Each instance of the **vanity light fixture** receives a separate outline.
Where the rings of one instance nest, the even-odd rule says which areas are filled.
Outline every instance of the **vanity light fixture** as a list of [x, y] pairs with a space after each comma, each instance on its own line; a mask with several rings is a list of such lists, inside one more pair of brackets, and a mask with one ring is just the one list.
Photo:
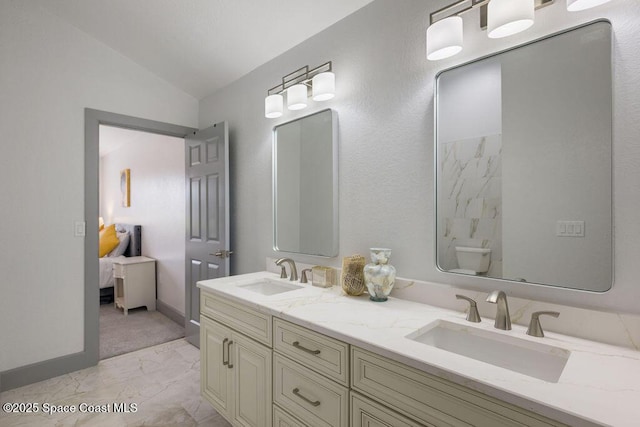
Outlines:
[[584, 10], [601, 5], [607, 3], [612, 0], [567, 0], [567, 11], [579, 11]]
[[[427, 59], [432, 60], [443, 59], [455, 55], [463, 49], [463, 35], [461, 15], [471, 10], [480, 8], [480, 28], [488, 30], [488, 37], [493, 38], [505, 37], [523, 31], [533, 25], [534, 19], [534, 10], [552, 4], [556, 0], [459, 0], [430, 14], [430, 25], [427, 31]], [[601, 0], [586, 0], [590, 1], [603, 1]]]
[[307, 107], [307, 86], [303, 84], [295, 84], [287, 89], [287, 106], [289, 110], [299, 110], [303, 109]]
[[431, 24], [427, 30], [427, 58], [430, 60], [437, 60], [450, 57], [460, 52], [463, 46], [463, 19], [459, 16], [451, 16]]
[[265, 99], [265, 117], [270, 118], [277, 118], [283, 115], [283, 96], [279, 94], [275, 94], [273, 95], [268, 95]]
[[332, 70], [332, 62], [329, 61], [311, 70], [308, 65], [284, 76], [281, 83], [268, 90], [265, 100], [265, 117], [270, 118], [277, 118], [283, 115], [284, 98], [286, 95], [287, 103], [288, 110], [300, 110], [307, 107], [310, 92], [314, 101], [323, 101], [331, 99], [335, 96], [335, 76]]
[[312, 78], [312, 99], [315, 101], [323, 101], [328, 100], [334, 98], [335, 94], [335, 74], [331, 72], [324, 72], [319, 74], [318, 74]]
[[525, 30], [534, 24], [534, 0], [491, 0], [488, 5], [487, 28], [489, 38], [500, 38], [509, 36]]

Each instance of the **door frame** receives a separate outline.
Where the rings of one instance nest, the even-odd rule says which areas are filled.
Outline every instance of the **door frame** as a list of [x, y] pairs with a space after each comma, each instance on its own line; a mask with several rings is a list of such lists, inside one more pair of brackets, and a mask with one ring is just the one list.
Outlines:
[[85, 237], [84, 252], [84, 279], [85, 283], [84, 316], [84, 350], [87, 360], [87, 366], [97, 365], [99, 358], [99, 290], [97, 283], [99, 276], [99, 265], [97, 253], [98, 243], [98, 234], [90, 231], [98, 229], [99, 201], [99, 125], [105, 125], [157, 134], [183, 138], [199, 129], [97, 110], [85, 108], [85, 219], [87, 232]]

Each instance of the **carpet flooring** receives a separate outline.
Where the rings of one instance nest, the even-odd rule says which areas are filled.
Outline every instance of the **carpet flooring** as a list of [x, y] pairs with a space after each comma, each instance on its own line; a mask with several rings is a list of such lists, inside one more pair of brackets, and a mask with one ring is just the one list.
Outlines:
[[129, 310], [126, 317], [120, 309], [116, 309], [112, 304], [102, 304], [100, 308], [100, 360], [105, 359], [181, 338], [185, 336], [184, 328], [157, 311], [147, 311], [145, 307]]

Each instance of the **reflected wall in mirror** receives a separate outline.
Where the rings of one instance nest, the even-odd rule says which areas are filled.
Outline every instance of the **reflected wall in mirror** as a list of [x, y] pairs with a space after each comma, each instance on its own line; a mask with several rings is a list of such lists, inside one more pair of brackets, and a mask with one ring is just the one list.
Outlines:
[[337, 113], [328, 109], [275, 127], [273, 139], [273, 195], [274, 217], [274, 249], [280, 251], [328, 257], [338, 256], [338, 152]]
[[600, 292], [610, 289], [612, 282], [612, 115], [611, 24], [605, 21], [598, 21], [442, 72], [436, 79], [436, 119], [437, 265], [443, 271]]

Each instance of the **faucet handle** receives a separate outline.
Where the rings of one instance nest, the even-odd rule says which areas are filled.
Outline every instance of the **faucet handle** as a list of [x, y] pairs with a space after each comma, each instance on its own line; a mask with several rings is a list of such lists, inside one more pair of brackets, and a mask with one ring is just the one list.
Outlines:
[[280, 264], [281, 270], [280, 278], [282, 278], [286, 279], [288, 277], [286, 271], [285, 266]]
[[528, 335], [536, 337], [544, 337], [544, 333], [539, 320], [539, 315], [547, 315], [555, 317], [559, 317], [560, 313], [553, 311], [540, 311], [532, 313], [530, 323], [526, 333]]
[[464, 300], [470, 303], [469, 310], [467, 314], [466, 320], [470, 322], [479, 323], [481, 319], [477, 309], [476, 301], [468, 297], [462, 295], [456, 294], [456, 298]]
[[305, 273], [309, 272], [312, 272], [312, 269], [310, 268], [306, 269], [303, 269], [301, 273], [300, 283], [308, 283], [307, 274]]

